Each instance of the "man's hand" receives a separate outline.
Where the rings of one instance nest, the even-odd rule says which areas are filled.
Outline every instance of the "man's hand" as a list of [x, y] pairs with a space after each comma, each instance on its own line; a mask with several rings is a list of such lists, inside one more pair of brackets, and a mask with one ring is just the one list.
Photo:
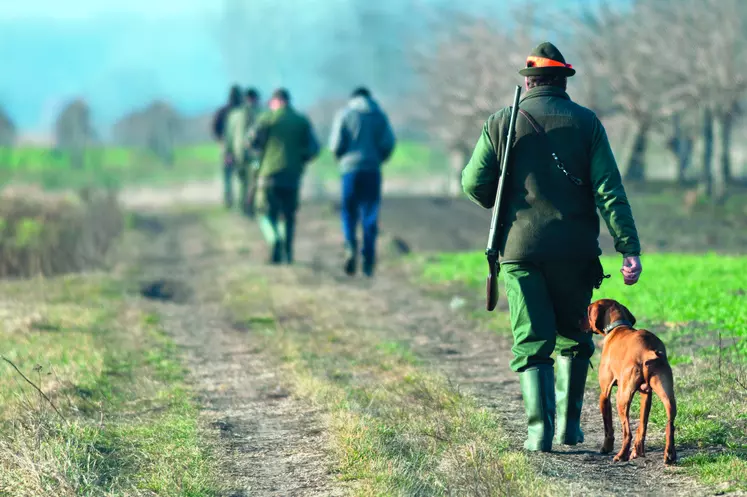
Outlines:
[[622, 267], [620, 271], [623, 274], [625, 285], [633, 285], [638, 282], [642, 269], [642, 265], [638, 256], [631, 257], [624, 257]]

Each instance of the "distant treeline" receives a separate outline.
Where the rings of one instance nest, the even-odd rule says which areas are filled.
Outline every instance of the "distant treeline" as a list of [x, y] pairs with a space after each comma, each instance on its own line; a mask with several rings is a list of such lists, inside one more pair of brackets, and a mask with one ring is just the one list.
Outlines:
[[[329, 47], [329, 63], [314, 70], [323, 73], [329, 87], [325, 96], [306, 109], [323, 140], [336, 111], [344, 102], [354, 80], [370, 86], [385, 106], [400, 138], [425, 142], [449, 155], [455, 185], [488, 116], [509, 103], [513, 85], [523, 83], [516, 71], [525, 64], [526, 56], [537, 43], [551, 37], [579, 73], [568, 82], [571, 97], [594, 110], [604, 123], [616, 151], [622, 173], [628, 182], [666, 176], [683, 185], [697, 183], [703, 195], [718, 201], [725, 198], [729, 185], [745, 174], [747, 90], [747, 16], [747, 3], [743, 0], [638, 0], [627, 2], [604, 0], [562, 12], [534, 0], [523, 1], [517, 10], [503, 9], [499, 19], [485, 2], [474, 2], [474, 9], [456, 8], [447, 1], [385, 0], [374, 3], [351, 3], [341, 24], [338, 42]], [[171, 165], [175, 146], [210, 141], [210, 116], [184, 116], [168, 101], [158, 101], [120, 118], [111, 131], [112, 144], [149, 150]], [[249, 75], [255, 61], [250, 56], [256, 39], [242, 34], [272, 27], [268, 13], [252, 3], [227, 0], [222, 54], [236, 74]], [[56, 145], [75, 158], [82, 150], [100, 141], [90, 124], [90, 110], [84, 100], [75, 100], [63, 109], [56, 124]], [[267, 47], [280, 69], [294, 61], [281, 35], [277, 45]], [[17, 135], [11, 119], [0, 110], [0, 146], [12, 143]]]

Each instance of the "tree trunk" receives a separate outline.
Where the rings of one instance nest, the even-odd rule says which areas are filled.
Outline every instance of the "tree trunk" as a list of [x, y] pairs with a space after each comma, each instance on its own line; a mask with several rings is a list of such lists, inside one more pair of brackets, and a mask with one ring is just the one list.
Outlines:
[[641, 182], [645, 181], [645, 155], [648, 143], [648, 135], [651, 124], [647, 121], [637, 121], [626, 160], [626, 164], [624, 178], [627, 181], [632, 181]]
[[732, 146], [733, 124], [733, 117], [731, 113], [726, 113], [720, 117], [721, 124], [720, 128], [721, 128], [719, 137], [721, 145], [720, 167], [720, 171], [726, 186], [728, 186], [732, 179], [732, 173], [731, 154]]
[[705, 108], [703, 112], [703, 121], [702, 125], [703, 141], [703, 151], [701, 169], [701, 175], [699, 189], [702, 195], [709, 199], [713, 196], [713, 182], [712, 167], [714, 147], [713, 115], [710, 109]]
[[78, 146], [74, 146], [69, 149], [68, 154], [69, 152], [70, 165], [72, 169], [83, 169], [85, 161], [86, 149]]
[[450, 172], [449, 187], [449, 196], [454, 197], [460, 196], [462, 192], [461, 183], [461, 175], [463, 170], [466, 165], [468, 158], [468, 152], [462, 147], [455, 147], [449, 151]]
[[681, 125], [679, 114], [675, 114], [672, 119], [673, 123], [672, 137], [668, 144], [670, 151], [675, 155], [677, 166], [677, 181], [679, 185], [684, 185], [687, 181], [687, 173], [690, 167], [693, 147], [693, 139], [685, 133]]
[[717, 161], [713, 168], [713, 201], [718, 204], [723, 204], [726, 199], [730, 174], [730, 151], [732, 128], [732, 118], [728, 113], [717, 116], [714, 123], [715, 146], [717, 147]]

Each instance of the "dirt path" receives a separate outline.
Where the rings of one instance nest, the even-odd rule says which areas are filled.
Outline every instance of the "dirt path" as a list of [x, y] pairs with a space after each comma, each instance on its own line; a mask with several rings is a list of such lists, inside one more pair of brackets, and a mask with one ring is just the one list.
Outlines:
[[[316, 295], [332, 294], [348, 302], [340, 311], [348, 324], [388, 331], [393, 337], [408, 340], [413, 348], [430, 366], [470, 392], [483, 404], [499, 412], [516, 448], [522, 446], [526, 428], [517, 375], [509, 370], [510, 343], [506, 336], [481, 330], [479, 325], [450, 310], [448, 303], [426, 295], [406, 281], [399, 266], [385, 261], [373, 284], [347, 279], [339, 274], [339, 237], [334, 220], [320, 221], [321, 213], [308, 212], [309, 219], [299, 236], [299, 243], [306, 248], [300, 252], [317, 255], [310, 257], [318, 275]], [[623, 464], [613, 464], [610, 457], [598, 454], [603, 438], [603, 429], [597, 405], [598, 391], [593, 384], [588, 384], [583, 415], [586, 442], [576, 447], [557, 447], [553, 454], [535, 455], [533, 459], [546, 476], [558, 480], [569, 487], [573, 495], [713, 495], [689, 478], [662, 465], [663, 434], [649, 433], [647, 458]], [[398, 238], [409, 240], [412, 246], [442, 250], [465, 248], [460, 238], [468, 236], [473, 223], [484, 221], [472, 210], [424, 201], [407, 202], [403, 200], [389, 206], [387, 214], [392, 221], [381, 243], [386, 246], [387, 239]], [[678, 455], [683, 458], [695, 451], [679, 446]]]
[[165, 329], [185, 351], [191, 379], [200, 398], [205, 426], [212, 430], [219, 449], [226, 497], [273, 496], [332, 496], [345, 494], [339, 484], [334, 484], [328, 470], [331, 465], [324, 435], [323, 413], [317, 408], [290, 396], [277, 372], [277, 363], [258, 349], [246, 332], [232, 323], [221, 304], [224, 290], [216, 285], [215, 273], [227, 264], [236, 264], [237, 260], [213, 247], [209, 235], [194, 216], [158, 217], [155, 226], [162, 226], [165, 231], [154, 234], [150, 248], [144, 251], [141, 263], [143, 272], [151, 280], [168, 282], [164, 292], [171, 301], [153, 304], [160, 315]]
[[[246, 236], [246, 247], [230, 255], [211, 245], [212, 236], [193, 215], [162, 220], [165, 231], [157, 235], [143, 263], [151, 278], [168, 277], [185, 283], [189, 291], [182, 305], [171, 303], [159, 304], [167, 329], [188, 352], [188, 363], [206, 409], [206, 419], [221, 435], [227, 473], [235, 495], [345, 495], [350, 492], [327, 473], [331, 465], [326, 445], [323, 413], [291, 395], [274, 370], [274, 360], [253, 347], [252, 336], [233, 326], [220, 303], [225, 290], [216, 285], [215, 272], [230, 270], [231, 264], [258, 264], [266, 258], [254, 226], [234, 227], [244, 221], [227, 217], [225, 222], [237, 230], [230, 236]], [[322, 316], [308, 316], [288, 325], [313, 326], [313, 319], [334, 319], [344, 326], [380, 334], [382, 339], [406, 340], [430, 368], [441, 373], [476, 397], [482, 404], [499, 412], [516, 448], [521, 446], [526, 427], [517, 378], [509, 369], [510, 345], [504, 335], [486, 332], [461, 313], [450, 311], [448, 302], [426, 295], [407, 281], [396, 263], [393, 239], [403, 239], [412, 249], [455, 250], [473, 244], [472, 228], [484, 220], [461, 207], [427, 201], [411, 205], [404, 201], [390, 203], [384, 214], [387, 230], [382, 241], [384, 261], [375, 281], [345, 278], [339, 272], [340, 234], [331, 204], [307, 206], [299, 223], [296, 268], [284, 269], [257, 267], [258, 274], [292, 283], [306, 299], [313, 299], [317, 308], [335, 310]], [[590, 385], [584, 411], [585, 445], [551, 454], [531, 456], [542, 473], [568, 487], [573, 495], [712, 495], [676, 470], [666, 469], [661, 462], [661, 436], [652, 433], [647, 459], [625, 464], [613, 464], [610, 457], [597, 454], [602, 441], [601, 422], [596, 406], [596, 390]], [[681, 456], [689, 455], [686, 448], [678, 449]]]

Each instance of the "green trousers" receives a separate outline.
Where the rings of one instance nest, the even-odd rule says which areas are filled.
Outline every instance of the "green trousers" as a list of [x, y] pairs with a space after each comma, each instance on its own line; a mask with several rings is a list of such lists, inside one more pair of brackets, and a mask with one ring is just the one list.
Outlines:
[[543, 365], [554, 365], [551, 356], [554, 351], [559, 355], [584, 359], [590, 358], [595, 350], [591, 334], [581, 331], [581, 323], [586, 317], [598, 273], [598, 260], [587, 261], [565, 261], [538, 263], [532, 262], [508, 262], [500, 264], [509, 306], [513, 337], [513, 358], [510, 364], [513, 371], [517, 372]]
[[298, 207], [299, 192], [298, 188], [293, 188], [273, 186], [264, 186], [257, 189], [255, 202], [256, 210], [259, 215], [259, 226], [272, 254], [272, 262], [293, 262], [293, 246], [296, 222], [296, 214]]
[[250, 204], [253, 192], [254, 174], [249, 165], [243, 164], [236, 166], [228, 164], [224, 168], [224, 202], [227, 207], [231, 207], [234, 201], [233, 184], [233, 178], [234, 174], [238, 177], [239, 183], [239, 206], [245, 211]]

